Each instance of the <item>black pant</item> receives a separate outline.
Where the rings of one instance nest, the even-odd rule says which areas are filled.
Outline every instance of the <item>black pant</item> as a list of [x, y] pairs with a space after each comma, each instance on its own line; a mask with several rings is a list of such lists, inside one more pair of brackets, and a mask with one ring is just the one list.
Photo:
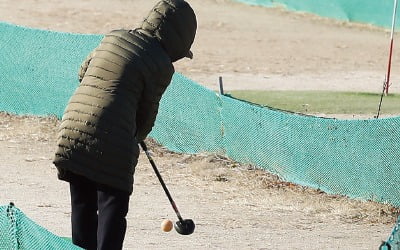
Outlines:
[[128, 212], [130, 194], [92, 181], [82, 176], [71, 174], [70, 187], [72, 213], [71, 217], [72, 227], [72, 240], [74, 244], [85, 249], [93, 250], [97, 249], [102, 250], [122, 249], [124, 239], [127, 225], [125, 218]]

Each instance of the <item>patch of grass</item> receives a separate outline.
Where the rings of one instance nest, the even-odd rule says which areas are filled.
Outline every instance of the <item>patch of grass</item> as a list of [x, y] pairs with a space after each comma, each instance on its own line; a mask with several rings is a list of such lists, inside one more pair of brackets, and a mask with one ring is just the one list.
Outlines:
[[[238, 91], [230, 91], [229, 93], [232, 97], [261, 105], [294, 112], [306, 114], [315, 114], [319, 113], [330, 114], [369, 114], [373, 115], [377, 113], [381, 95], [379, 94], [370, 93], [318, 91], [263, 91], [242, 90]], [[389, 94], [388, 96], [384, 96], [381, 108], [381, 114], [390, 115], [395, 115], [400, 114], [400, 94]]]

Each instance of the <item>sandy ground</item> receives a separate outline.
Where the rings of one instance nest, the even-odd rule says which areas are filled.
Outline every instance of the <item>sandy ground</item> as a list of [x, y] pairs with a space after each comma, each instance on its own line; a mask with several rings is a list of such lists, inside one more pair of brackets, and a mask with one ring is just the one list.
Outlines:
[[[341, 22], [302, 13], [290, 13], [284, 10], [250, 6], [226, 0], [189, 0], [198, 15], [198, 31], [193, 49], [195, 60], [182, 60], [176, 64], [177, 71], [210, 88], [217, 89], [218, 77], [223, 76], [226, 90], [241, 89], [309, 89], [367, 91], [380, 93], [387, 68], [390, 31], [365, 25]], [[0, 0], [0, 20], [27, 26], [45, 29], [78, 33], [105, 33], [113, 29], [137, 27], [157, 0], [119, 0], [111, 2], [104, 0], [71, 1], [61, 0], [28, 0], [22, 1]], [[400, 66], [400, 51], [396, 47], [397, 38], [395, 35], [391, 88], [392, 92], [400, 92]]]
[[[159, 229], [161, 221], [166, 218], [175, 220], [175, 216], [150, 166], [142, 155], [135, 177], [136, 181], [128, 215], [128, 230], [124, 249], [375, 249], [390, 233], [397, 215], [396, 209], [380, 204], [350, 200], [343, 197], [332, 196], [286, 183], [260, 170], [238, 164], [216, 155], [185, 155], [171, 153], [156, 145], [152, 145], [159, 168], [184, 217], [193, 219], [197, 224], [196, 232], [190, 236], [181, 236], [174, 232], [164, 233]], [[387, 66], [389, 39], [389, 30], [358, 24], [349, 24], [301, 13], [290, 13], [284, 10], [249, 6], [225, 0], [189, 0], [198, 15], [198, 32], [193, 49], [195, 56], [194, 60], [182, 60], [176, 64], [176, 70], [207, 87], [217, 89], [218, 77], [223, 76], [226, 91], [235, 89], [324, 90], [364, 91], [380, 93]], [[55, 148], [55, 133], [59, 121], [49, 118], [16, 117], [0, 113], [0, 182], [0, 205], [12, 201], [32, 219], [58, 235], [65, 236], [70, 235], [69, 220], [70, 215], [68, 185], [56, 179], [56, 172], [51, 162]], [[22, 1], [0, 0], [0, 20], [30, 27], [76, 33], [105, 33], [112, 29], [136, 27], [156, 1], [152, 0], [92, 0], [82, 1], [28, 0]], [[395, 45], [393, 61], [391, 92], [400, 92], [399, 81], [399, 53]]]

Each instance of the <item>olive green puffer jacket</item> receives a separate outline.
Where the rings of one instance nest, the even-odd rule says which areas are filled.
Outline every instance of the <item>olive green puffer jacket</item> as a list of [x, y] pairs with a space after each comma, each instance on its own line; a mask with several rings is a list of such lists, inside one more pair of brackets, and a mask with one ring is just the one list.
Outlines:
[[69, 172], [84, 176], [96, 182], [110, 186], [131, 193], [133, 186], [133, 175], [139, 153], [138, 142], [143, 141], [152, 128], [158, 111], [160, 99], [171, 80], [174, 70], [172, 63], [190, 54], [190, 48], [194, 39], [197, 25], [195, 15], [189, 4], [181, 0], [162, 0], [152, 9], [140, 28], [133, 30], [117, 30], [105, 35], [98, 47], [92, 52], [82, 64], [79, 74], [80, 84], [71, 98], [67, 106], [60, 125], [54, 163], [59, 171], [58, 177], [63, 180], [69, 181]]

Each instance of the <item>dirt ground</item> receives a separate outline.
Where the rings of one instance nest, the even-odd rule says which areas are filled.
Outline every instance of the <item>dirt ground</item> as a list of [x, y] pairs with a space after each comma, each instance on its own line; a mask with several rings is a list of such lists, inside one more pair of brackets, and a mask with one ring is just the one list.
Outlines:
[[[146, 159], [142, 154], [135, 176], [134, 193], [131, 200], [125, 249], [376, 249], [382, 240], [386, 240], [394, 224], [398, 211], [388, 205], [351, 200], [344, 197], [327, 195], [318, 191], [286, 183], [273, 176], [249, 166], [243, 166], [217, 155], [188, 155], [171, 153], [152, 142], [156, 162], [183, 216], [195, 220], [197, 227], [192, 236], [181, 236], [174, 232], [164, 234], [160, 229], [160, 222], [165, 218], [176, 219], [173, 211]], [[193, 50], [195, 56], [193, 60], [182, 60], [175, 65], [177, 70], [200, 84], [217, 90], [218, 77], [223, 76], [225, 91], [236, 89], [325, 90], [363, 91], [380, 93], [387, 67], [389, 39], [389, 31], [367, 25], [344, 23], [301, 13], [291, 13], [281, 9], [272, 9], [250, 6], [226, 0], [189, 0], [198, 16], [198, 31]], [[57, 235], [70, 236], [70, 214], [68, 185], [57, 180], [55, 168], [51, 163], [55, 148], [55, 138], [58, 122], [55, 118], [21, 117], [0, 113], [0, 206], [12, 201], [33, 220]], [[112, 29], [136, 27], [157, 0], [82, 0], [28, 0], [22, 1], [0, 0], [0, 20], [30, 27], [76, 33], [105, 33]], [[391, 93], [399, 93], [399, 61], [395, 35]]]

